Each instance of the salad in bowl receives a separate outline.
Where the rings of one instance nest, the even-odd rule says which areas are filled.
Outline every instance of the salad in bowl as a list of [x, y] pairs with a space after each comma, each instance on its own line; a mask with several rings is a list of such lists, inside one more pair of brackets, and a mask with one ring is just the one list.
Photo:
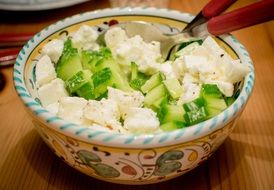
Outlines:
[[[168, 34], [176, 34], [194, 17], [188, 14], [164, 9], [146, 8], [116, 8], [84, 13], [59, 21], [36, 34], [23, 48], [19, 54], [14, 67], [14, 84], [18, 94], [30, 114], [36, 130], [58, 157], [77, 170], [90, 176], [110, 182], [128, 184], [142, 184], [155, 183], [174, 178], [195, 168], [210, 156], [224, 141], [233, 129], [251, 94], [254, 81], [254, 71], [251, 59], [243, 46], [232, 35], [225, 35], [218, 37], [210, 36], [204, 39], [191, 40], [178, 45], [167, 60], [162, 60], [160, 52], [160, 42], [146, 42], [138, 35], [129, 37], [120, 25], [108, 27], [113, 24], [132, 21], [146, 21]], [[103, 42], [97, 38], [106, 30]]]
[[234, 59], [224, 50], [218, 44], [211, 35], [204, 39], [193, 40], [180, 44], [177, 52], [173, 53], [168, 60], [162, 60], [160, 52], [160, 42], [155, 41], [147, 43], [138, 35], [129, 38], [121, 27], [111, 27], [104, 35], [105, 41], [103, 45], [98, 44], [97, 39], [100, 34], [90, 25], [81, 25], [79, 29], [64, 39], [53, 39], [42, 47], [41, 56], [36, 63], [36, 85], [38, 89], [38, 96], [43, 106], [50, 112], [68, 121], [88, 127], [113, 132], [139, 134], [148, 134], [174, 130], [193, 125], [211, 118], [220, 113], [235, 101], [234, 90], [234, 85], [242, 80], [249, 72], [248, 66], [241, 63], [240, 59]]

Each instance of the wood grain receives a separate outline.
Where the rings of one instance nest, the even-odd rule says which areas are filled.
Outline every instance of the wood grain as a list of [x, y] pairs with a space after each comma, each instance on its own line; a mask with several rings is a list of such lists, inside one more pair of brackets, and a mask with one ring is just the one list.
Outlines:
[[[234, 131], [225, 142], [208, 161], [192, 171], [178, 178], [158, 184], [139, 186], [117, 185], [96, 180], [78, 172], [64, 163], [52, 153], [32, 127], [31, 121], [26, 112], [23, 105], [17, 96], [12, 83], [12, 67], [0, 68], [7, 81], [5, 89], [0, 94], [0, 189], [24, 189], [28, 190], [35, 189], [62, 189], [66, 190], [79, 189], [137, 189], [148, 190], [168, 189], [229, 190], [233, 189], [264, 190], [274, 189], [274, 63], [274, 49], [273, 45], [274, 31], [274, 21], [241, 30], [233, 33], [247, 48], [255, 64], [256, 78], [254, 91]], [[60, 19], [80, 12], [109, 7], [108, 0], [94, 0], [83, 4], [56, 10], [32, 12], [18, 12], [0, 11], [1, 18], [0, 25], [0, 33], [15, 32], [36, 32], [48, 25]], [[170, 8], [197, 14], [207, 2], [206, 0], [170, 0]], [[230, 8], [234, 9], [255, 2], [251, 0], [240, 0]]]

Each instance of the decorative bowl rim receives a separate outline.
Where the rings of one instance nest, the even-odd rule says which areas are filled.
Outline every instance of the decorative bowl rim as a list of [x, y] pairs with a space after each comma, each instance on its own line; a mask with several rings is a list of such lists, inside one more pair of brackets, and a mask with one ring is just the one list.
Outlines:
[[14, 66], [13, 79], [14, 85], [17, 93], [25, 105], [36, 118], [44, 123], [55, 131], [87, 143], [95, 144], [108, 147], [131, 148], [135, 149], [142, 148], [161, 147], [179, 144], [203, 137], [223, 127], [234, 119], [243, 109], [249, 98], [253, 88], [255, 77], [253, 63], [246, 49], [236, 38], [229, 34], [220, 36], [221, 39], [225, 42], [236, 52], [239, 57], [250, 69], [250, 73], [245, 77], [242, 89], [238, 97], [232, 105], [216, 116], [210, 119], [195, 125], [169, 132], [165, 132], [157, 134], [141, 135], [121, 134], [95, 130], [68, 122], [50, 113], [39, 104], [29, 93], [25, 83], [25, 79], [24, 75], [26, 62], [29, 56], [36, 46], [49, 36], [59, 30], [67, 27], [71, 25], [86, 21], [103, 17], [116, 16], [143, 15], [141, 16], [157, 16], [169, 19], [177, 19], [185, 22], [189, 22], [194, 18], [190, 14], [168, 9], [145, 7], [126, 7], [122, 8], [110, 8], [92, 11], [79, 14], [61, 20], [45, 28], [35, 35], [24, 46], [19, 53]]

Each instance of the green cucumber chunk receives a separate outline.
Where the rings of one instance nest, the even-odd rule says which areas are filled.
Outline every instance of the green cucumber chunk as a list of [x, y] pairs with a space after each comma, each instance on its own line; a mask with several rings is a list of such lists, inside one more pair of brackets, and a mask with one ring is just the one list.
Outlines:
[[172, 131], [177, 129], [184, 128], [186, 126], [184, 122], [178, 121], [170, 121], [172, 122], [168, 122], [161, 125], [160, 128], [164, 131]]
[[95, 98], [97, 98], [101, 96], [102, 94], [106, 93], [108, 85], [109, 86], [114, 86], [113, 74], [110, 68], [105, 68], [93, 74], [91, 78], [92, 78], [93, 83], [94, 87], [94, 92]]
[[163, 81], [164, 84], [168, 91], [170, 95], [173, 99], [178, 99], [181, 95], [183, 93], [183, 89], [179, 82], [176, 78], [170, 78], [172, 79], [167, 79]]
[[66, 87], [69, 93], [71, 94], [75, 92], [76, 92], [76, 90], [80, 88], [83, 84], [90, 80], [91, 80], [91, 76], [92, 74], [90, 70], [81, 70], [66, 81], [65, 80]]
[[132, 62], [131, 63], [131, 80], [133, 80], [137, 78], [138, 76], [138, 67], [136, 63]]
[[93, 99], [95, 99], [94, 89], [93, 82], [91, 81], [87, 81], [89, 82], [84, 83], [81, 87], [76, 90], [76, 94], [80, 97], [82, 97], [88, 100]]
[[208, 112], [208, 118], [214, 117], [214, 116], [218, 114], [226, 108], [227, 108], [227, 103], [226, 103], [222, 93], [220, 91], [216, 84], [203, 84], [202, 87], [202, 96], [205, 101], [206, 108]]
[[167, 93], [165, 86], [162, 84], [161, 84], [157, 86], [148, 92], [145, 96], [144, 101], [144, 105], [148, 107], [149, 107], [157, 100], [162, 97], [164, 97], [168, 94]]
[[144, 85], [147, 80], [147, 76], [145, 74], [138, 72], [138, 67], [136, 63], [132, 62], [131, 65], [131, 79], [129, 83], [130, 87], [134, 89], [134, 90], [138, 90], [141, 91], [141, 87]]
[[186, 112], [194, 111], [199, 109], [200, 108], [205, 107], [205, 100], [201, 97], [199, 97], [194, 100], [183, 104], [183, 107]]
[[56, 70], [58, 79], [59, 78], [60, 78], [65, 81], [70, 78], [77, 73], [82, 70], [82, 68], [81, 59], [77, 49], [72, 47], [70, 38], [65, 42], [64, 47], [64, 49], [60, 58], [57, 63]]
[[208, 113], [207, 112], [204, 106], [200, 107], [194, 110], [188, 111], [184, 114], [184, 116], [186, 123], [188, 126], [196, 124], [206, 120], [207, 118]]
[[96, 72], [97, 72], [105, 68], [111, 69], [110, 70], [112, 74], [112, 78], [114, 84], [115, 82], [115, 87], [122, 90], [127, 92], [132, 90], [132, 89], [129, 84], [128, 79], [126, 75], [122, 70], [119, 65], [119, 63], [113, 59], [106, 59], [96, 66]]
[[185, 122], [184, 114], [186, 113], [183, 107], [183, 106], [174, 105], [166, 104], [162, 103], [159, 110], [158, 110], [157, 114], [159, 118], [161, 124], [168, 122], [174, 121], [178, 121]]
[[104, 47], [97, 51], [92, 51], [88, 50], [82, 51], [81, 55], [82, 61], [82, 65], [84, 69], [88, 69], [94, 72], [96, 71], [96, 69], [97, 65], [98, 65], [105, 60], [110, 59], [112, 57], [111, 52], [109, 49], [109, 48]]
[[160, 72], [156, 73], [150, 77], [151, 78], [147, 80], [145, 84], [141, 87], [141, 91], [144, 93], [147, 93], [154, 88], [162, 83], [163, 78], [161, 74], [159, 73]]

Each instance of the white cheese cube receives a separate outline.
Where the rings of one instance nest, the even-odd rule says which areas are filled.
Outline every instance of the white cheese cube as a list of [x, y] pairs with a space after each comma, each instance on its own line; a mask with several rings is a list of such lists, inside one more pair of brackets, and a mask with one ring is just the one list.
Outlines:
[[58, 102], [58, 101], [61, 97], [65, 97], [69, 95], [68, 94], [65, 88], [65, 84], [64, 83], [61, 79], [57, 78], [51, 81], [51, 82], [44, 85], [38, 89], [38, 95], [43, 106], [45, 107], [50, 104]]
[[99, 101], [93, 100], [89, 100], [87, 105], [84, 110], [84, 116], [88, 119], [90, 120], [94, 123], [101, 125], [108, 128], [113, 131], [118, 132], [122, 132], [123, 128], [120, 123], [119, 121], [120, 117], [120, 114], [118, 105], [115, 101], [108, 99], [103, 99]]
[[46, 110], [55, 115], [57, 115], [57, 114], [59, 110], [59, 102], [54, 103], [50, 104], [45, 107], [46, 109]]
[[48, 55], [53, 63], [57, 63], [62, 53], [64, 46], [64, 42], [62, 40], [56, 39], [54, 39], [52, 40], [46, 44], [44, 46], [42, 49], [42, 54]]
[[221, 81], [217, 81], [213, 82], [218, 86], [219, 89], [225, 96], [230, 97], [232, 96], [234, 91], [234, 87], [232, 83]]
[[199, 97], [201, 89], [201, 86], [199, 84], [191, 83], [186, 86], [188, 87], [184, 89], [184, 92], [179, 99], [177, 103], [177, 105], [183, 105], [183, 104], [191, 101]]
[[115, 58], [119, 59], [119, 64], [123, 65], [125, 70], [129, 70], [131, 62], [135, 62], [138, 66], [138, 70], [144, 73], [149, 74], [153, 74], [159, 70], [160, 63], [159, 65], [158, 59], [161, 57], [160, 50], [160, 42], [152, 42], [148, 43], [144, 42], [142, 38], [138, 35], [131, 38], [127, 38], [125, 31], [120, 28], [116, 27], [106, 32], [105, 39], [107, 46], [111, 49], [112, 54]]
[[136, 134], [147, 134], [152, 133], [158, 131], [160, 124], [159, 120], [156, 115], [157, 114], [150, 109], [146, 108], [130, 108], [130, 109], [124, 121], [124, 127], [130, 132]]
[[[115, 50], [117, 48], [118, 44], [119, 44], [127, 40], [128, 38], [126, 34], [125, 30], [123, 30], [123, 29], [119, 27], [115, 27], [109, 30], [105, 33], [105, 40], [107, 47], [109, 47], [111, 50]], [[115, 57], [116, 56], [115, 52], [117, 51], [112, 51], [112, 53], [113, 53]]]
[[95, 30], [91, 27], [87, 25], [82, 25], [72, 36], [72, 41], [73, 47], [80, 49], [87, 50], [99, 50], [99, 46], [96, 42], [98, 35], [97, 31]]
[[39, 60], [36, 65], [36, 84], [38, 87], [50, 82], [52, 80], [56, 78], [56, 74], [55, 69], [51, 61], [49, 56], [47, 55], [43, 55]]
[[61, 97], [59, 101], [59, 109], [57, 115], [67, 121], [72, 122], [76, 124], [84, 124], [82, 125], [90, 124], [87, 120], [87, 119], [83, 117], [83, 112], [84, 108], [87, 104], [87, 100], [83, 99], [85, 98], [73, 97]]
[[230, 62], [225, 65], [226, 70], [225, 75], [226, 73], [226, 81], [231, 83], [235, 83], [241, 81], [249, 72], [249, 67], [245, 64], [241, 64], [240, 60], [235, 60]]
[[126, 92], [121, 91], [121, 90], [110, 87], [108, 87], [108, 99], [115, 101], [118, 104], [120, 112], [122, 115], [122, 117], [124, 117], [128, 111], [129, 108], [134, 107], [140, 107], [143, 105], [144, 97], [142, 93], [138, 91]]
[[208, 52], [208, 56], [214, 56], [215, 58], [222, 57], [226, 57], [231, 61], [233, 60], [231, 56], [223, 49], [218, 45], [218, 44], [212, 37], [208, 36], [204, 41], [202, 45], [201, 46], [205, 48]]
[[159, 66], [160, 71], [164, 74], [167, 79], [174, 78], [178, 79], [178, 76], [174, 70], [174, 68], [171, 61], [168, 61], [162, 64], [160, 64], [160, 68]]
[[208, 73], [212, 71], [213, 69], [210, 63], [208, 62], [206, 57], [200, 56], [199, 56], [188, 55], [184, 56], [184, 61], [186, 69], [191, 73], [195, 74], [204, 73]]

